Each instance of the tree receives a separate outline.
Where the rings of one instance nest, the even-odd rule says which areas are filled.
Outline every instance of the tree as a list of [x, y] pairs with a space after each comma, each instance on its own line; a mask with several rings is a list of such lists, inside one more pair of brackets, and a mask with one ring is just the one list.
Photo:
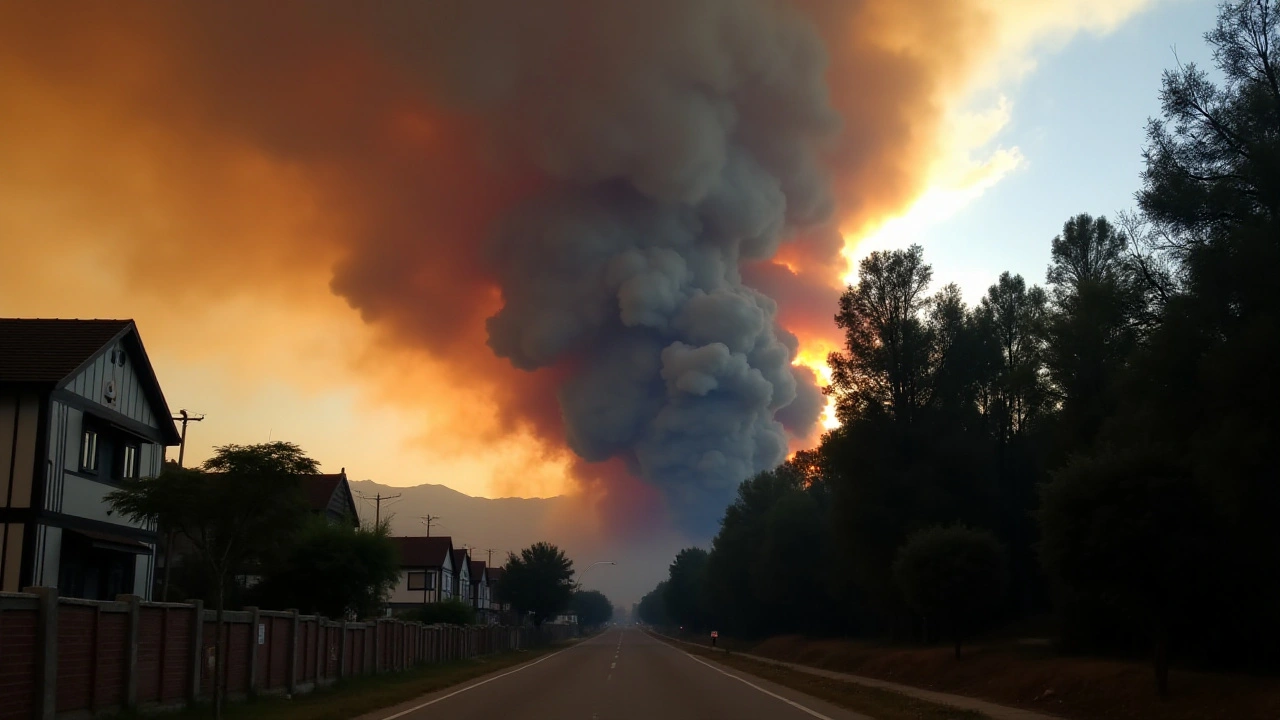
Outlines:
[[1192, 625], [1192, 613], [1213, 591], [1209, 578], [1218, 538], [1208, 496], [1168, 449], [1151, 447], [1077, 456], [1045, 486], [1039, 515], [1042, 531], [1040, 551], [1043, 565], [1060, 589], [1121, 620], [1115, 625], [1145, 628], [1152, 649], [1157, 689], [1162, 696], [1168, 694], [1168, 667], [1175, 629]]
[[694, 630], [705, 630], [709, 621], [709, 607], [706, 590], [706, 571], [708, 559], [708, 552], [700, 548], [693, 547], [680, 550], [669, 568], [669, 579], [664, 591], [664, 604], [670, 619], [681, 626]]
[[923, 376], [929, 352], [928, 332], [919, 314], [930, 304], [926, 294], [933, 270], [923, 262], [923, 249], [914, 244], [907, 250], [875, 251], [859, 264], [859, 284], [842, 294], [836, 321], [839, 328], [845, 332], [846, 352], [831, 354], [828, 360], [832, 373], [831, 393], [836, 397], [838, 415], [843, 420], [872, 408], [881, 409], [909, 424], [916, 409], [927, 402], [928, 384]]
[[897, 553], [893, 570], [894, 579], [909, 606], [927, 618], [941, 618], [949, 624], [953, 635], [955, 657], [960, 660], [962, 640], [982, 614], [991, 612], [1004, 597], [1008, 581], [1007, 563], [1005, 549], [989, 531], [970, 529], [960, 524], [947, 527], [933, 527], [913, 534]]
[[1273, 368], [1280, 364], [1280, 290], [1274, 275], [1280, 264], [1280, 68], [1275, 50], [1280, 46], [1280, 1], [1250, 0], [1222, 3], [1215, 27], [1206, 35], [1221, 82], [1192, 64], [1166, 71], [1161, 94], [1162, 115], [1149, 123], [1140, 209], [1179, 281], [1156, 326], [1132, 360], [1113, 431], [1137, 447], [1158, 443], [1194, 476], [1223, 516], [1226, 546], [1215, 564], [1222, 570], [1218, 595], [1202, 612], [1215, 622], [1181, 637], [1184, 643], [1197, 642], [1205, 659], [1272, 667], [1280, 660], [1280, 574], [1257, 572], [1257, 568], [1280, 565], [1280, 525], [1274, 521], [1274, 508], [1280, 506], [1280, 460], [1273, 449], [1280, 445], [1280, 421], [1273, 398], [1280, 395], [1280, 382]]
[[663, 580], [652, 590], [641, 598], [637, 610], [640, 619], [647, 624], [659, 627], [667, 627], [671, 625], [670, 617], [666, 610], [665, 603], [666, 588], [669, 581]]
[[588, 629], [597, 627], [612, 619], [614, 612], [614, 607], [605, 595], [597, 591], [590, 591], [578, 590], [573, 593], [570, 605], [571, 610], [577, 615], [578, 621], [581, 626]]
[[1047, 297], [1040, 287], [1027, 288], [1023, 277], [1004, 272], [983, 298], [977, 310], [977, 321], [990, 343], [996, 359], [994, 383], [986, 411], [995, 421], [995, 432], [998, 442], [1003, 445], [1009, 443], [1014, 436], [1022, 434], [1044, 412], [1047, 400], [1042, 375], [1043, 339]]
[[[154, 522], [183, 536], [206, 571], [214, 596], [217, 628], [222, 628], [228, 586], [249, 561], [261, 557], [265, 549], [277, 547], [302, 523], [307, 511], [297, 477], [318, 472], [318, 464], [293, 443], [277, 442], [250, 446], [228, 445], [214, 449], [215, 453], [199, 470], [167, 467], [155, 478], [125, 479], [120, 489], [110, 492], [106, 499], [115, 511], [135, 522]], [[225, 673], [224, 640], [221, 630], [215, 641], [215, 717], [220, 717]]]
[[357, 619], [371, 617], [379, 611], [401, 574], [395, 546], [390, 537], [389, 526], [385, 520], [377, 526], [354, 527], [346, 523], [335, 523], [322, 516], [310, 517], [288, 542], [285, 551], [264, 569], [263, 580], [254, 589], [259, 605], [269, 607], [293, 607], [306, 614], [319, 613], [332, 618], [349, 617]]
[[1082, 213], [1065, 222], [1062, 234], [1053, 239], [1047, 278], [1054, 301], [1047, 325], [1046, 368], [1051, 387], [1061, 407], [1059, 443], [1062, 451], [1090, 445], [1105, 419], [1115, 412], [1118, 381], [1140, 339], [1139, 328], [1146, 300], [1137, 278], [1142, 263], [1130, 249], [1129, 240], [1105, 219]]
[[521, 551], [519, 555], [509, 554], [499, 589], [499, 601], [510, 603], [519, 614], [531, 613], [534, 625], [538, 628], [548, 618], [556, 616], [568, 609], [573, 593], [573, 564], [557, 546], [544, 542], [539, 542]]

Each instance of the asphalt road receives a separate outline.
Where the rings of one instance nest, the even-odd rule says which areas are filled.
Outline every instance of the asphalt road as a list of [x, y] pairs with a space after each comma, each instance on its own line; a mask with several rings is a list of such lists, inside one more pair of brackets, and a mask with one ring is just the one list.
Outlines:
[[689, 654], [634, 629], [612, 628], [604, 633], [534, 661], [365, 716], [361, 720], [423, 720], [439, 718], [459, 720], [872, 720], [866, 716], [844, 710], [822, 701]]

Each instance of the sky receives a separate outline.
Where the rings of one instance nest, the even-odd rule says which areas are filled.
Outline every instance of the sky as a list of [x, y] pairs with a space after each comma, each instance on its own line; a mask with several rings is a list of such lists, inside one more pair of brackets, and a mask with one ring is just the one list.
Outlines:
[[[1031, 65], [1022, 76], [973, 93], [961, 106], [971, 113], [993, 112], [1004, 122], [986, 145], [969, 150], [970, 159], [985, 162], [1003, 153], [1017, 157], [976, 196], [959, 202], [922, 203], [886, 228], [857, 245], [857, 256], [876, 248], [921, 243], [935, 271], [935, 282], [958, 282], [968, 302], [977, 302], [1003, 269], [1022, 274], [1029, 282], [1042, 283], [1049, 260], [1050, 241], [1069, 217], [1082, 212], [1114, 218], [1120, 212], [1135, 209], [1134, 193], [1140, 188], [1146, 120], [1159, 115], [1160, 74], [1179, 60], [1209, 67], [1212, 59], [1201, 37], [1216, 18], [1216, 3], [1205, 0], [1169, 0], [1151, 3], [1109, 32], [1079, 32], [1030, 54]], [[944, 178], [938, 183], [942, 188], [955, 187]]]
[[526, 18], [519, 3], [495, 1], [477, 12], [389, 4], [348, 17], [328, 4], [160, 9], [141, 3], [0, 8], [0, 241], [0, 316], [135, 318], [171, 407], [207, 415], [189, 430], [187, 458], [200, 462], [219, 444], [293, 440], [330, 471], [397, 486], [437, 482], [475, 496], [580, 497], [584, 532], [650, 534], [655, 527], [704, 541], [738, 478], [813, 442], [821, 429], [822, 357], [835, 346], [834, 301], [858, 258], [873, 250], [922, 243], [938, 282], [958, 281], [970, 303], [1006, 268], [1042, 283], [1051, 239], [1070, 215], [1127, 210], [1139, 185], [1144, 122], [1158, 113], [1159, 73], [1175, 61], [1207, 61], [1201, 37], [1216, 15], [1210, 0], [834, 0], [659, 2], [638, 16], [628, 6], [555, 0]]

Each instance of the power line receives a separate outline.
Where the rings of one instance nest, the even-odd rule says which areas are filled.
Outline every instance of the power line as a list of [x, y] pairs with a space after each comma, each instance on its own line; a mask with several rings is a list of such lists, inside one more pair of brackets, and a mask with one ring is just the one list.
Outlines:
[[420, 519], [426, 527], [426, 536], [430, 537], [431, 526], [433, 521], [441, 519], [441, 516], [428, 515], [420, 516]]
[[356, 493], [364, 500], [369, 501], [373, 501], [375, 505], [375, 526], [380, 525], [380, 509], [383, 501], [400, 498], [402, 494], [384, 496], [379, 493], [371, 497], [363, 493]]
[[204, 413], [197, 416], [191, 415], [186, 409], [182, 409], [177, 416], [172, 416], [172, 420], [181, 422], [180, 446], [178, 462], [179, 467], [183, 466], [185, 451], [185, 444], [187, 433], [187, 427], [189, 422], [199, 422], [206, 418]]

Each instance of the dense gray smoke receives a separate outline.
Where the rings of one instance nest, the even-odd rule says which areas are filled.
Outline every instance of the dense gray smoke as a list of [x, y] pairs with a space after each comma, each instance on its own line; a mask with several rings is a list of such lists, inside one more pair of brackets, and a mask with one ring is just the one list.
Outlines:
[[742, 264], [772, 257], [790, 232], [826, 220], [832, 206], [818, 153], [840, 125], [827, 100], [822, 44], [805, 18], [770, 0], [664, 0], [657, 2], [560, 0], [535, 3], [469, 3], [455, 7], [444, 61], [451, 95], [492, 118], [504, 144], [524, 153], [556, 182], [502, 219], [486, 250], [502, 292], [503, 308], [486, 323], [492, 351], [524, 370], [567, 363], [575, 369], [557, 392], [570, 448], [589, 461], [618, 458], [664, 491], [674, 511], [694, 527], [714, 522], [741, 480], [784, 460], [789, 436], [809, 435], [823, 406], [812, 372], [792, 368], [797, 339], [778, 323], [776, 302], [743, 282]]

